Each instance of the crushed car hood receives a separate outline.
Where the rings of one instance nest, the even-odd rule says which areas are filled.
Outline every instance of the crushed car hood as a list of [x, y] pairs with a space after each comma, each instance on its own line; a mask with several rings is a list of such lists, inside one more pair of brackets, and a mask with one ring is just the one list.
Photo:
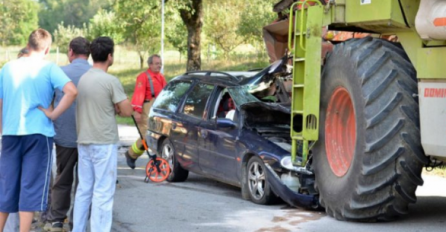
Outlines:
[[290, 125], [290, 117], [291, 111], [289, 106], [285, 106], [277, 103], [255, 102], [250, 102], [242, 105], [240, 107], [243, 117], [246, 126], [250, 127], [254, 127], [258, 125], [266, 125], [270, 124], [277, 125]]
[[256, 74], [250, 77], [244, 79], [238, 84], [243, 85], [248, 85], [252, 86], [253, 89], [258, 88], [260, 88], [256, 86], [266, 85], [270, 85], [267, 83], [271, 83], [274, 79], [273, 74], [279, 72], [283, 71], [285, 69], [286, 71], [286, 66], [288, 59], [287, 55], [281, 58], [283, 59], [281, 59], [276, 61]]

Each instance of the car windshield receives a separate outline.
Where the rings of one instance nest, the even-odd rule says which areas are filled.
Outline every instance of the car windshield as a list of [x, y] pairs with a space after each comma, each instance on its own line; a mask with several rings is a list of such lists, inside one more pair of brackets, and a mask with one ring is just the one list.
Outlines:
[[257, 102], [261, 101], [247, 91], [249, 91], [249, 86], [244, 85], [246, 86], [236, 86], [227, 88], [227, 89], [233, 100], [237, 106], [237, 107], [242, 105], [246, 103], [253, 102]]

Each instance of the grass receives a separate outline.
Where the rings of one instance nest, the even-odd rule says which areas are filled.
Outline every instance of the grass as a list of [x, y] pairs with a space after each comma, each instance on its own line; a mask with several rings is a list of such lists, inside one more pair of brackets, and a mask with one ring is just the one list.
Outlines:
[[[264, 68], [269, 65], [266, 53], [259, 53], [249, 49], [245, 46], [237, 50], [243, 53], [231, 54], [227, 59], [208, 54], [203, 50], [201, 70], [207, 70], [230, 71], [245, 71], [253, 69]], [[144, 61], [144, 68], [140, 68], [138, 52], [130, 50], [126, 47], [122, 46], [116, 46], [114, 54], [114, 64], [110, 67], [109, 72], [119, 78], [129, 99], [133, 98], [132, 97], [136, 78], [139, 74], [147, 69], [147, 65]], [[181, 55], [176, 51], [165, 51], [164, 56], [164, 75], [168, 81], [174, 77], [186, 72], [186, 59], [185, 55]], [[20, 46], [12, 46], [8, 47], [0, 47], [0, 66], [10, 60], [15, 59], [17, 54], [22, 47]], [[60, 52], [54, 45], [47, 59], [54, 62], [60, 66], [67, 65], [69, 62], [66, 54]], [[117, 117], [117, 123], [124, 124], [133, 125], [132, 118], [127, 118]]]
[[423, 174], [430, 175], [445, 177], [446, 177], [446, 167], [442, 166], [444, 167], [439, 167], [434, 169], [430, 171], [428, 171], [425, 169], [423, 169]]

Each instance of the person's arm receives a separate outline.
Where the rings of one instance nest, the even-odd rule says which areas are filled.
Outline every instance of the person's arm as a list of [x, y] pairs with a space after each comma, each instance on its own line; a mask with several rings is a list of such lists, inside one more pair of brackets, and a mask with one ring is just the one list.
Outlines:
[[146, 85], [147, 81], [146, 82], [147, 76], [143, 73], [141, 73], [137, 78], [135, 85], [134, 92], [131, 103], [132, 107], [133, 107], [134, 113], [133, 113], [136, 121], [138, 124], [141, 120], [141, 117], [142, 109], [145, 98]]
[[2, 134], [2, 118], [3, 104], [3, 99], [0, 99], [0, 137]]
[[1, 70], [0, 68], [0, 137], [2, 134], [2, 120], [3, 104], [3, 71], [5, 70], [4, 66]]
[[133, 112], [133, 108], [132, 105], [128, 99], [126, 99], [122, 101], [115, 104], [115, 105], [117, 108], [117, 110], [116, 110], [119, 116], [124, 117], [129, 117], [131, 116]]
[[62, 90], [64, 93], [64, 95], [58, 105], [53, 111], [51, 106], [47, 109], [46, 109], [41, 106], [37, 107], [43, 111], [46, 116], [52, 120], [54, 120], [58, 118], [63, 112], [69, 108], [76, 98], [77, 94], [77, 89], [71, 80], [70, 82], [66, 83], [63, 88]]

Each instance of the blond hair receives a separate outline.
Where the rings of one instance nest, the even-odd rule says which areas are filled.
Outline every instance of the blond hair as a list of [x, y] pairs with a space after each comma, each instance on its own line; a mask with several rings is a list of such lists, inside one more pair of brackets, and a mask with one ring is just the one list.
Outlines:
[[43, 29], [39, 28], [40, 29], [35, 30], [30, 34], [28, 42], [29, 48], [36, 51], [41, 51], [45, 49], [50, 47], [52, 42], [51, 34], [47, 31]]

